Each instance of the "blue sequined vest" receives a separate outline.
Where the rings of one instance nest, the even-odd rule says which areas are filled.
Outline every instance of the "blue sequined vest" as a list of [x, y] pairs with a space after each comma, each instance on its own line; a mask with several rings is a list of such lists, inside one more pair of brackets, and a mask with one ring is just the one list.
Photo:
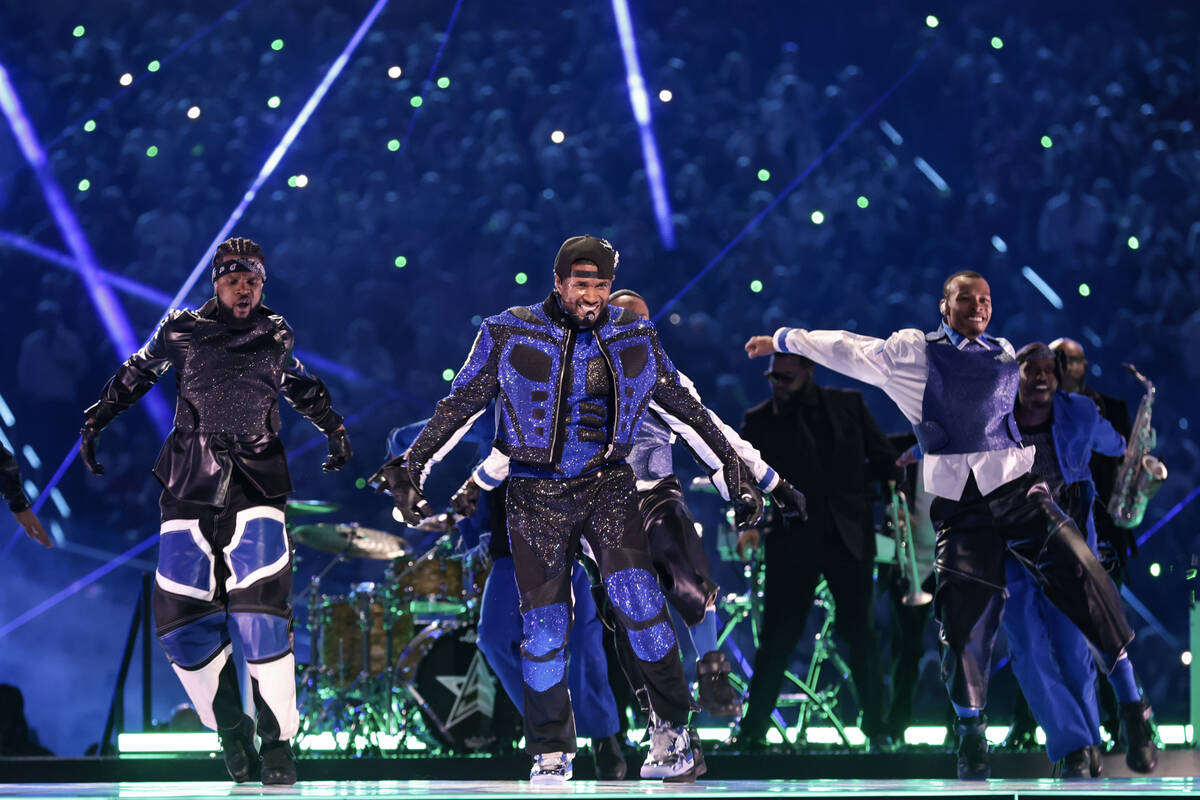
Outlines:
[[1021, 438], [1013, 413], [1019, 379], [1019, 368], [1014, 358], [1004, 350], [996, 346], [986, 349], [971, 347], [961, 350], [954, 346], [945, 332], [940, 330], [926, 335], [928, 370], [922, 406], [922, 421], [913, 427], [924, 453], [946, 455], [1000, 450], [1020, 446]]

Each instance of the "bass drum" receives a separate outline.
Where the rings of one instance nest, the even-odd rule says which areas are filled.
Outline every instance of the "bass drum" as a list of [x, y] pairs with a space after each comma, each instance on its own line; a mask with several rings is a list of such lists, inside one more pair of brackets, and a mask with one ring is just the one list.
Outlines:
[[478, 648], [475, 625], [460, 621], [439, 621], [429, 625], [415, 637], [401, 655], [395, 667], [395, 683], [419, 711], [425, 723], [430, 744], [440, 745], [456, 753], [501, 752], [511, 750], [522, 732], [521, 717]]

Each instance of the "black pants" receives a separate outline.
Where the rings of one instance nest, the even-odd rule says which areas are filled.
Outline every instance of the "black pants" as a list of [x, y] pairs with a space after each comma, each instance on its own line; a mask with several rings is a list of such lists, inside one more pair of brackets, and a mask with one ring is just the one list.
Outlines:
[[711, 569], [693, 518], [683, 499], [682, 488], [678, 479], [673, 476], [662, 481], [650, 490], [639, 493], [639, 505], [649, 543], [651, 557], [662, 587], [670, 604], [680, 615], [687, 626], [692, 627], [704, 618], [707, 607], [715, 598], [718, 588], [711, 576]]
[[1029, 492], [1040, 482], [1029, 474], [981, 496], [972, 474], [959, 501], [935, 498], [930, 513], [937, 532], [936, 568], [939, 576], [933, 605], [943, 647], [942, 676], [954, 704], [980, 709], [986, 706], [991, 656], [1004, 605], [1006, 552], [1027, 568], [1044, 590], [1048, 599], [1075, 623], [1089, 641], [1105, 673], [1111, 671], [1119, 654], [1133, 638], [1116, 588], [1073, 521], [1051, 502], [1043, 504], [1030, 499]]
[[507, 520], [521, 602], [524, 636], [522, 645], [526, 750], [531, 754], [575, 751], [575, 727], [567, 685], [565, 647], [570, 631], [572, 602], [569, 566], [582, 536], [591, 546], [617, 619], [626, 631], [648, 691], [651, 707], [660, 718], [677, 725], [688, 723], [690, 700], [671, 623], [650, 555], [638, 507], [632, 470], [623, 464], [577, 478], [557, 479], [510, 478], [506, 499]]
[[761, 635], [749, 691], [749, 709], [740, 726], [745, 738], [759, 738], [765, 735], [793, 651], [803, 635], [818, 583], [823, 575], [836, 603], [835, 634], [849, 649], [849, 664], [862, 712], [862, 730], [868, 738], [884, 734], [882, 662], [875, 629], [873, 597], [873, 561], [855, 559], [832, 525], [785, 521], [786, 528], [767, 536], [764, 605]]

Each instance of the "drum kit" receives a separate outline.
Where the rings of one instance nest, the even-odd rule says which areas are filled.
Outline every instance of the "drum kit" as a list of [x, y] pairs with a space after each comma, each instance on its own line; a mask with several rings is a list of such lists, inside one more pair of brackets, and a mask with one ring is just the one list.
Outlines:
[[[418, 750], [469, 754], [510, 749], [520, 734], [520, 716], [475, 645], [480, 603], [488, 570], [474, 559], [454, 552], [452, 533], [456, 519], [447, 513], [424, 520], [415, 530], [427, 534], [440, 530], [442, 534], [429, 549], [419, 553], [401, 536], [353, 524], [304, 524], [288, 527], [293, 542], [335, 556], [296, 598], [296, 605], [307, 605], [308, 664], [300, 666], [299, 701], [301, 716], [300, 747], [306, 738], [332, 734], [337, 749], [357, 753]], [[321, 581], [333, 567], [353, 559], [384, 562], [382, 580], [353, 584], [345, 595], [322, 593]], [[289, 514], [327, 514], [338, 507], [312, 500], [288, 503]]]

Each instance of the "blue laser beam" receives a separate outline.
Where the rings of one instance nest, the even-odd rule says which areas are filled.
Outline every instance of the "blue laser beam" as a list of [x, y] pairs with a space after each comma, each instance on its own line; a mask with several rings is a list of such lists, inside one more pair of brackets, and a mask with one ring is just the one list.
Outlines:
[[102, 565], [12, 620], [0, 627], [0, 639], [45, 612], [102, 578], [154, 545], [158, 542], [159, 534], [155, 533], [107, 563]]
[[1200, 494], [1200, 485], [1191, 490], [1187, 496], [1165, 513], [1161, 519], [1143, 533], [1137, 540], [1137, 546], [1141, 546], [1160, 530], [1172, 519], [1176, 516], [1190, 503]]
[[694, 276], [672, 297], [664, 304], [652, 318], [652, 322], [656, 322], [706, 275], [788, 195], [818, 166], [885, 101], [938, 49], [939, 45], [935, 45], [894, 82], [878, 97], [845, 129], [786, 187], [764, 208], [753, 218]]
[[1134, 595], [1127, 585], [1121, 585], [1120, 594], [1129, 604], [1162, 638], [1172, 649], [1177, 650], [1182, 649], [1177, 639], [1167, 631], [1165, 627], [1145, 605], [1141, 600]]
[[675, 250], [675, 240], [671, 210], [661, 162], [651, 122], [650, 103], [639, 61], [635, 36], [627, 0], [612, 0], [613, 11], [617, 26], [626, 75], [626, 83], [633, 112], [639, 131], [639, 136], [651, 197], [660, 237], [666, 250]]
[[[99, 278], [100, 265], [79, 223], [49, 167], [45, 151], [39, 143], [31, 121], [26, 114], [6, 69], [0, 64], [0, 106], [8, 120], [25, 158], [33, 170], [59, 232], [73, 256], [86, 288], [113, 345], [122, 361], [139, 347], [130, 323], [111, 288]], [[161, 396], [148, 396], [148, 414], [163, 436], [170, 429], [172, 416]]]
[[[65, 126], [61, 133], [45, 144], [45, 149], [50, 152], [64, 139], [82, 128], [84, 123], [106, 109], [126, 94], [134, 89], [145, 79], [153, 74], [147, 70], [140, 75], [130, 84], [99, 103], [75, 121]], [[240, 0], [240, 2], [181, 44], [169, 54], [158, 60], [161, 66], [165, 66], [253, 0]], [[22, 170], [25, 166], [20, 166], [11, 171], [0, 181], [7, 182]]]
[[1045, 298], [1056, 310], [1062, 310], [1064, 306], [1062, 299], [1055, 291], [1038, 273], [1028, 266], [1021, 267], [1021, 273]]
[[[428, 94], [445, 46], [449, 38], [462, 4], [462, 0], [457, 0], [452, 11], [447, 26], [440, 40], [439, 45], [427, 76], [422, 86], [421, 93], [422, 98]], [[420, 107], [415, 107], [409, 121], [401, 146], [401, 152], [407, 153], [407, 147]]]
[[235, 208], [212, 241], [191, 273], [168, 305], [172, 307], [178, 307], [202, 274], [208, 270], [212, 256], [218, 244], [228, 236], [260, 189], [273, 173], [281, 160], [348, 62], [351, 56], [379, 15], [387, 5], [390, 0], [377, 0], [372, 8], [310, 96], [267, 159]]

